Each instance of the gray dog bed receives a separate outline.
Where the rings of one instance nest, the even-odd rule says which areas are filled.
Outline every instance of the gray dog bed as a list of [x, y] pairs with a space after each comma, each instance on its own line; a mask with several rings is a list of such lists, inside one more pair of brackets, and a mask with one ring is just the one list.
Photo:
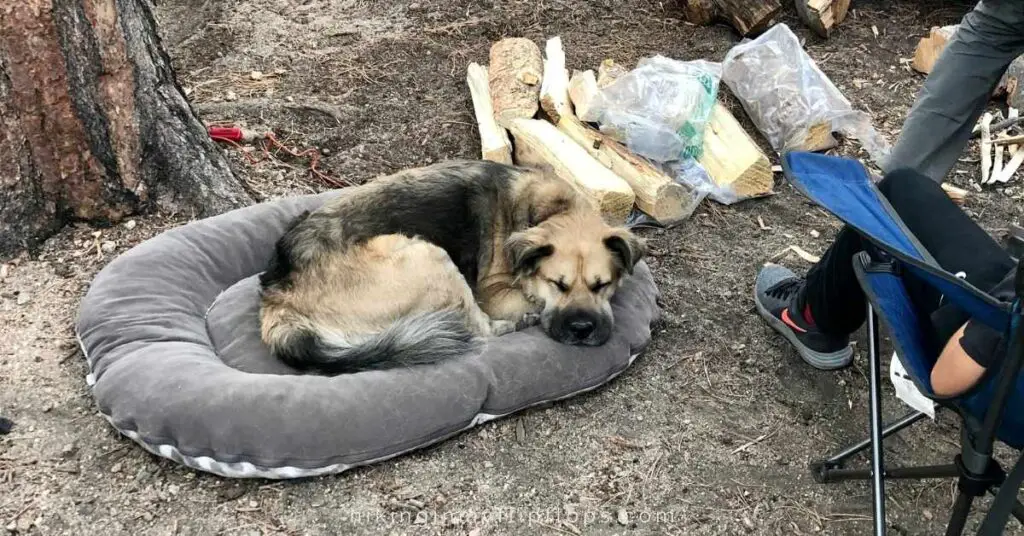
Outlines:
[[441, 441], [478, 424], [546, 402], [562, 399], [596, 388], [623, 372], [650, 340], [650, 323], [658, 316], [657, 291], [647, 266], [641, 263], [614, 298], [615, 331], [608, 344], [593, 349], [558, 344], [536, 328], [492, 340], [482, 352], [433, 365], [328, 377], [302, 374], [273, 359], [258, 336], [258, 278], [287, 224], [304, 210], [315, 209], [337, 191], [252, 206], [174, 229], [135, 247], [110, 263], [95, 279], [79, 310], [77, 332], [91, 371], [87, 379], [103, 415], [121, 432], [153, 453], [200, 470], [230, 477], [294, 478], [330, 474], [389, 458]]

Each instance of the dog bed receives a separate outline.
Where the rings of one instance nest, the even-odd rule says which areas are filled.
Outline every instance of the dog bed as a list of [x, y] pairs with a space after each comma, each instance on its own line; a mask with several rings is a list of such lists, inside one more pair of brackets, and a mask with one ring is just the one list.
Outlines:
[[625, 370], [650, 340], [650, 324], [658, 316], [657, 291], [648, 267], [641, 262], [612, 301], [616, 324], [612, 339], [601, 347], [577, 347], [558, 344], [536, 327], [489, 341], [481, 352], [431, 365], [328, 377], [301, 373], [272, 358], [258, 335], [258, 280], [287, 224], [304, 210], [314, 210], [338, 191], [255, 205], [179, 227], [146, 241], [117, 258], [98, 274], [81, 305], [76, 330], [89, 366], [88, 382], [102, 414], [121, 432], [149, 451], [193, 468], [229, 477], [297, 478], [336, 473], [428, 446], [481, 423], [543, 403], [566, 398], [600, 386]]

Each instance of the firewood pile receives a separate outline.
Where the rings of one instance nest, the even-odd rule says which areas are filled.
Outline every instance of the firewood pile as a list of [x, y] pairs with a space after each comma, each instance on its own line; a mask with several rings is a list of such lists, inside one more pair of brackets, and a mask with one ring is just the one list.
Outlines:
[[[561, 39], [555, 36], [547, 41], [544, 52], [531, 40], [520, 38], [507, 38], [494, 43], [489, 53], [489, 65], [469, 64], [467, 78], [480, 135], [482, 157], [487, 160], [544, 169], [576, 186], [598, 205], [608, 221], [622, 223], [636, 207], [658, 223], [668, 226], [684, 220], [692, 211], [695, 194], [666, 173], [662, 168], [635, 154], [623, 144], [584, 121], [599, 91], [627, 71], [612, 61], [604, 61], [596, 73], [592, 70], [576, 71], [570, 76]], [[774, 180], [769, 160], [726, 107], [717, 102], [704, 132], [702, 156], [698, 160], [717, 186], [727, 186], [746, 197], [753, 197], [771, 192]]]
[[[782, 8], [780, 0], [680, 0], [687, 19], [691, 24], [706, 25], [718, 22], [725, 22], [734, 28], [740, 35], [747, 36], [757, 35], [771, 26]], [[805, 25], [820, 36], [826, 38], [830, 37], [835, 29], [846, 17], [850, 7], [850, 0], [794, 0], [798, 16]]]

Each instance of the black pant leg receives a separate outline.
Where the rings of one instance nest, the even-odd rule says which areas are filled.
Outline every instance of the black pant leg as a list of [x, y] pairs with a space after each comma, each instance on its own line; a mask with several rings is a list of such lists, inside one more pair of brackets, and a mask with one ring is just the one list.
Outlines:
[[855, 230], [847, 226], [841, 229], [832, 245], [828, 249], [817, 264], [808, 272], [801, 307], [809, 307], [817, 328], [825, 333], [835, 335], [846, 335], [855, 331], [864, 323], [866, 316], [866, 297], [857, 282], [852, 262], [853, 256], [864, 250], [865, 242]]
[[[896, 170], [879, 183], [880, 190], [911, 232], [944, 269], [953, 273], [964, 272], [968, 281], [985, 291], [998, 283], [1013, 266], [1013, 261], [997, 242], [955, 205], [937, 183], [918, 173], [908, 170]], [[864, 323], [866, 299], [857, 281], [852, 265], [852, 257], [867, 247], [867, 243], [852, 229], [845, 226], [820, 262], [809, 271], [803, 304], [808, 306], [819, 329], [827, 334], [844, 335], [854, 332]], [[928, 319], [939, 307], [941, 295], [923, 282], [909, 275], [905, 280], [907, 291], [919, 314]], [[952, 333], [943, 325], [936, 336], [945, 341]], [[957, 316], [946, 314], [947, 321]]]

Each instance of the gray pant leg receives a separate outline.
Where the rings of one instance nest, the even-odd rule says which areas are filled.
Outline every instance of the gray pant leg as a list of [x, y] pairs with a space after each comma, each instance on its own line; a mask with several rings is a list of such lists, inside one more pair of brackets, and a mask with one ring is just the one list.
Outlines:
[[886, 173], [901, 168], [911, 168], [939, 182], [943, 181], [960, 156], [996, 85], [1010, 63], [1024, 52], [1024, 2], [1013, 0], [982, 0], [962, 21], [956, 33], [936, 62], [906, 120], [898, 140], [885, 166]]

